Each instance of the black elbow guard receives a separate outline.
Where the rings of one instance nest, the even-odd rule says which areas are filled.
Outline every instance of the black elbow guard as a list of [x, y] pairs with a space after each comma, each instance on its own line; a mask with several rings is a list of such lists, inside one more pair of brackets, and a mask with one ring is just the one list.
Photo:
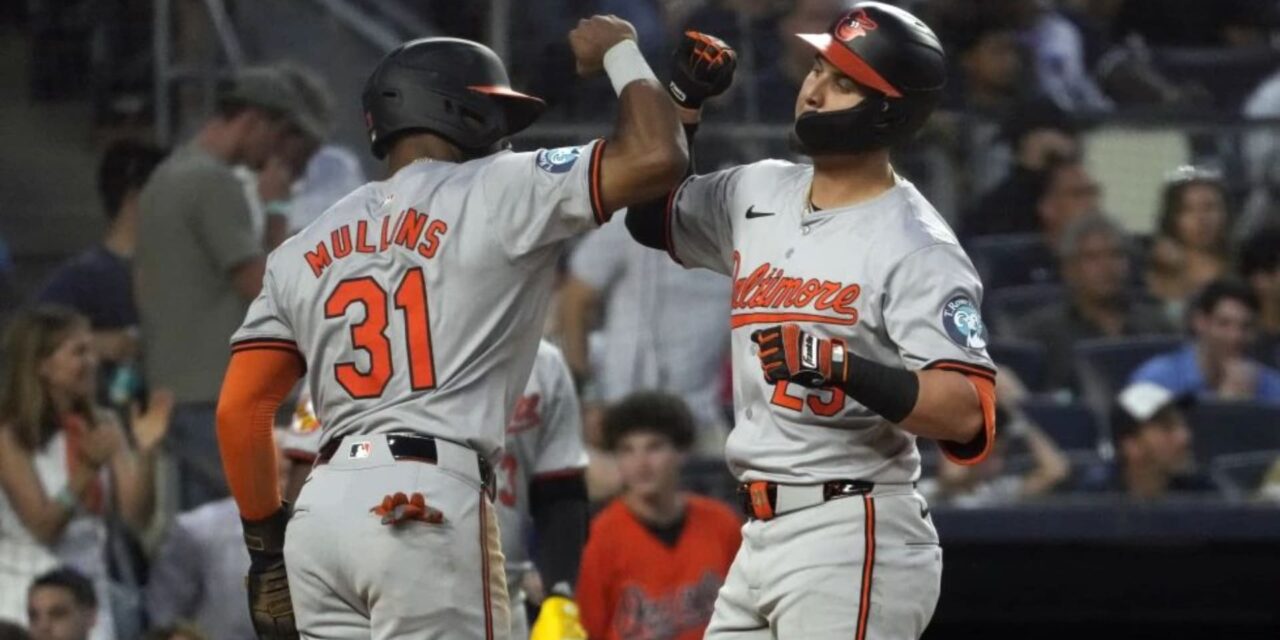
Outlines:
[[625, 217], [625, 223], [629, 233], [639, 244], [653, 249], [667, 251], [667, 247], [664, 220], [667, 198], [662, 198], [630, 207], [627, 211]]

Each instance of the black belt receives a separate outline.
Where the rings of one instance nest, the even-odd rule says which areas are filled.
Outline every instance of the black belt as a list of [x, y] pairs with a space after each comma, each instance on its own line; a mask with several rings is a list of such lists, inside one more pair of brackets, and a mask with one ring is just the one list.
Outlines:
[[[385, 438], [389, 452], [396, 461], [414, 461], [435, 465], [438, 461], [438, 452], [435, 438], [430, 436], [402, 434], [387, 434]], [[494, 481], [493, 469], [484, 456], [476, 453], [480, 477], [486, 490], [492, 492], [496, 485]], [[338, 451], [342, 438], [337, 436], [319, 450], [315, 463], [315, 467], [328, 463]]]
[[[778, 484], [764, 480], [739, 484], [738, 491], [741, 508], [747, 517], [752, 519], [769, 520], [779, 516], [777, 500]], [[800, 506], [813, 506], [828, 501], [851, 496], [869, 494], [874, 488], [876, 483], [859, 480], [835, 480], [816, 485], [810, 485], [803, 487], [796, 487], [792, 485], [784, 485], [784, 490], [800, 489], [806, 491], [812, 490], [814, 499], [811, 504], [805, 504]], [[820, 493], [816, 490], [820, 487]]]

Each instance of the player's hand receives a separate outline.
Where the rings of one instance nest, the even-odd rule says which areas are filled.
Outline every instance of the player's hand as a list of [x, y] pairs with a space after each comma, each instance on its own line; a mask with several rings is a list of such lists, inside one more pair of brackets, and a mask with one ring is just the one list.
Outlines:
[[719, 38], [694, 31], [685, 31], [673, 57], [673, 66], [668, 91], [678, 106], [688, 109], [699, 109], [706, 99], [720, 95], [731, 85], [736, 68], [736, 52]]
[[820, 338], [804, 331], [794, 324], [785, 324], [755, 331], [750, 338], [759, 346], [758, 355], [767, 381], [773, 384], [783, 380], [811, 388], [842, 386], [845, 381], [846, 346], [842, 340]]
[[578, 606], [569, 598], [563, 595], [553, 594], [542, 601], [538, 617], [531, 630], [529, 640], [587, 640], [587, 635], [580, 621]]
[[599, 73], [603, 68], [603, 57], [608, 50], [625, 39], [638, 40], [634, 27], [627, 21], [612, 15], [597, 15], [590, 18], [580, 20], [577, 27], [569, 32], [569, 41], [575, 57], [577, 73], [585, 77]]
[[252, 623], [259, 640], [291, 640], [299, 638], [296, 626], [283, 552], [284, 534], [289, 516], [287, 503], [274, 514], [263, 520], [253, 521], [244, 521], [244, 538], [250, 554], [251, 562], [246, 582]]

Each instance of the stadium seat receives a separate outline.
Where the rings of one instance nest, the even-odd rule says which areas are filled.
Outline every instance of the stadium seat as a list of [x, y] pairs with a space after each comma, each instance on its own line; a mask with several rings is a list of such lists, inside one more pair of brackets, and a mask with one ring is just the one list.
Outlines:
[[1015, 340], [996, 340], [989, 344], [987, 348], [989, 354], [998, 367], [1010, 367], [1026, 387], [1032, 391], [1043, 391], [1047, 370], [1047, 360], [1046, 351], [1043, 345], [1034, 342]]
[[1065, 450], [1080, 451], [1095, 451], [1098, 447], [1100, 432], [1097, 416], [1085, 405], [1078, 403], [1063, 404], [1049, 399], [1031, 399], [1023, 402], [1021, 407], [1028, 417], [1033, 422], [1060, 447]]
[[1093, 339], [1078, 342], [1074, 347], [1075, 366], [1085, 402], [1101, 416], [1106, 415], [1116, 395], [1126, 384], [1131, 374], [1142, 364], [1153, 357], [1179, 348], [1184, 340], [1177, 336], [1136, 336], [1132, 337]]
[[1007, 287], [991, 290], [985, 295], [983, 312], [993, 332], [997, 335], [1010, 335], [1014, 333], [1017, 320], [1032, 311], [1048, 304], [1064, 299], [1067, 291], [1063, 285], [1055, 283], [1042, 283]]
[[1201, 400], [1188, 410], [1188, 420], [1193, 433], [1193, 448], [1198, 459], [1205, 463], [1221, 456], [1268, 450], [1280, 450], [1280, 405], [1251, 402], [1234, 402], [1210, 400]]
[[967, 251], [982, 279], [985, 288], [992, 291], [999, 288], [1021, 285], [1058, 282], [1057, 262], [1053, 252], [1038, 234], [1009, 234], [978, 237], [972, 240], [967, 247]]

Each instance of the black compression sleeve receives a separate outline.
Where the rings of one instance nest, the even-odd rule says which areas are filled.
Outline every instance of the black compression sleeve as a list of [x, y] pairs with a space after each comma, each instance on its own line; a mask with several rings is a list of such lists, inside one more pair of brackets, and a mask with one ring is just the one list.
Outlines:
[[571, 586], [575, 583], [578, 575], [580, 559], [587, 535], [587, 493], [584, 474], [576, 473], [534, 480], [530, 485], [530, 509], [536, 532], [538, 548], [535, 560], [545, 584], [549, 590], [562, 582]]
[[846, 353], [848, 377], [842, 388], [847, 395], [891, 422], [898, 423], [907, 418], [914, 409], [919, 394], [919, 381], [916, 373], [901, 368], [884, 365], [851, 353]]
[[[630, 235], [643, 246], [664, 251], [668, 250], [664, 225], [665, 211], [668, 201], [668, 196], [629, 207], [625, 220]], [[683, 124], [687, 146], [689, 151], [689, 162], [686, 177], [695, 174], [695, 164], [694, 139], [699, 124]]]

